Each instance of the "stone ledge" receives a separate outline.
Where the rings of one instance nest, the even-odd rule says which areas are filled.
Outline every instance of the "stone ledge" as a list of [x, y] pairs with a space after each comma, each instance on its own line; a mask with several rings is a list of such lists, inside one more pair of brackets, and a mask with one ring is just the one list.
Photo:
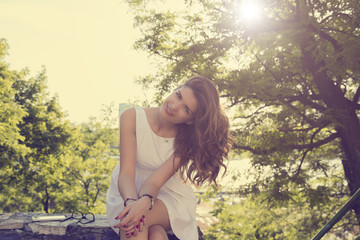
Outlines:
[[[39, 222], [33, 221], [32, 217], [43, 216], [57, 216], [61, 214], [25, 213], [18, 212], [20, 213], [10, 213], [0, 214], [0, 240], [63, 240], [67, 239], [76, 240], [119, 240], [119, 236], [110, 228], [106, 220], [106, 215], [96, 214], [95, 217], [95, 222], [84, 224], [78, 223], [77, 220], [68, 220], [63, 222], [59, 221], [47, 221]], [[179, 240], [173, 235], [169, 235], [169, 240]], [[200, 239], [203, 239], [203, 235], [199, 227]], [[72, 214], [62, 214], [63, 215], [69, 216]]]
[[95, 215], [96, 221], [88, 224], [83, 224], [77, 223], [77, 220], [70, 220], [63, 222], [58, 221], [36, 222], [32, 221], [32, 217], [41, 216], [56, 216], [60, 214], [26, 213], [8, 213], [4, 214], [0, 214], [0, 240], [9, 240], [22, 239], [31, 240], [35, 239], [48, 240], [76, 239], [83, 240], [108, 240], [119, 239], [118, 235], [108, 226], [105, 215]]

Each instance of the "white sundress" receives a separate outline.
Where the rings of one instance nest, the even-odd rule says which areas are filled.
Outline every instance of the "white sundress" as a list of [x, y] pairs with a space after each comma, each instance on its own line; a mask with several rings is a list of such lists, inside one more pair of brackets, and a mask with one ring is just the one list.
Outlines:
[[[167, 208], [172, 230], [176, 237], [182, 240], [198, 240], [198, 234], [196, 220], [196, 198], [193, 190], [189, 184], [184, 183], [177, 172], [163, 185], [158, 194], [157, 198], [163, 201]], [[174, 138], [167, 139], [156, 135], [152, 130], [148, 122], [145, 112], [143, 108], [136, 107], [136, 136], [137, 148], [136, 171], [135, 182], [138, 191], [147, 178], [173, 154], [174, 150], [173, 146], [174, 142]], [[120, 221], [114, 219], [123, 209], [123, 205], [124, 201], [121, 196], [118, 189], [118, 179], [120, 164], [117, 164], [113, 171], [111, 179], [111, 183], [106, 195], [107, 221], [114, 231], [119, 235], [119, 229], [112, 227]]]

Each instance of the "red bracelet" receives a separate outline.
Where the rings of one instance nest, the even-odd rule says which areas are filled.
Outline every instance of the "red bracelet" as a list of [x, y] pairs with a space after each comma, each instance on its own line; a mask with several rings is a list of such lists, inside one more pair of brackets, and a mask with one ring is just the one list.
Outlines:
[[126, 200], [124, 202], [124, 207], [128, 206], [127, 205], [127, 201], [132, 200], [133, 201], [137, 201], [137, 199], [133, 198], [126, 198]]

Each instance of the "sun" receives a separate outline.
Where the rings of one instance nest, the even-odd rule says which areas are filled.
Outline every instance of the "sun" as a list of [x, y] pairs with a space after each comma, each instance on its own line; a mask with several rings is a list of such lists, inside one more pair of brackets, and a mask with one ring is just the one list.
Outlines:
[[255, 22], [260, 20], [262, 15], [261, 13], [262, 11], [261, 6], [257, 1], [251, 0], [244, 0], [239, 6], [239, 17], [245, 21], [248, 22]]

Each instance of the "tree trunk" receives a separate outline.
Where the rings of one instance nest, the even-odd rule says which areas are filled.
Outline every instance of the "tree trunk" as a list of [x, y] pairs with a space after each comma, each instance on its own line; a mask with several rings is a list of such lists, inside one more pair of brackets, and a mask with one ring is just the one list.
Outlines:
[[[319, 92], [320, 97], [328, 108], [328, 112], [331, 116], [333, 121], [337, 126], [335, 128], [340, 136], [343, 154], [342, 161], [345, 175], [351, 195], [355, 193], [360, 186], [360, 123], [353, 103], [347, 99], [339, 86], [335, 84], [327, 74], [327, 70], [325, 64], [316, 60], [313, 49], [307, 50], [306, 45], [302, 46], [305, 65], [312, 75], [315, 83]], [[356, 214], [358, 222], [360, 226], [360, 202], [353, 207]], [[314, 39], [310, 37], [307, 43], [312, 42], [312, 46], [316, 46]]]
[[[343, 154], [342, 161], [343, 166], [348, 185], [351, 195], [355, 193], [360, 186], [360, 122], [352, 102], [345, 98], [345, 97], [339, 86], [335, 85], [326, 74], [325, 69], [319, 72], [314, 74], [314, 80], [318, 88], [321, 97], [326, 105], [331, 111], [333, 119], [337, 125], [336, 129], [340, 136]], [[353, 207], [356, 214], [359, 225], [360, 225], [360, 202]]]
[[[341, 137], [341, 142], [344, 155], [342, 162], [344, 169], [346, 179], [347, 177], [348, 184], [351, 194], [354, 194], [360, 187], [360, 136], [359, 131], [360, 127], [359, 125], [359, 121], [357, 117], [352, 119], [344, 119], [344, 122], [348, 122], [348, 125], [344, 125], [344, 127], [339, 129], [338, 131]], [[358, 222], [360, 226], [360, 201], [353, 208], [356, 214]]]
[[45, 188], [45, 198], [42, 202], [43, 204], [43, 208], [46, 213], [48, 213], [49, 207], [49, 203], [50, 197], [48, 193], [47, 186]]

